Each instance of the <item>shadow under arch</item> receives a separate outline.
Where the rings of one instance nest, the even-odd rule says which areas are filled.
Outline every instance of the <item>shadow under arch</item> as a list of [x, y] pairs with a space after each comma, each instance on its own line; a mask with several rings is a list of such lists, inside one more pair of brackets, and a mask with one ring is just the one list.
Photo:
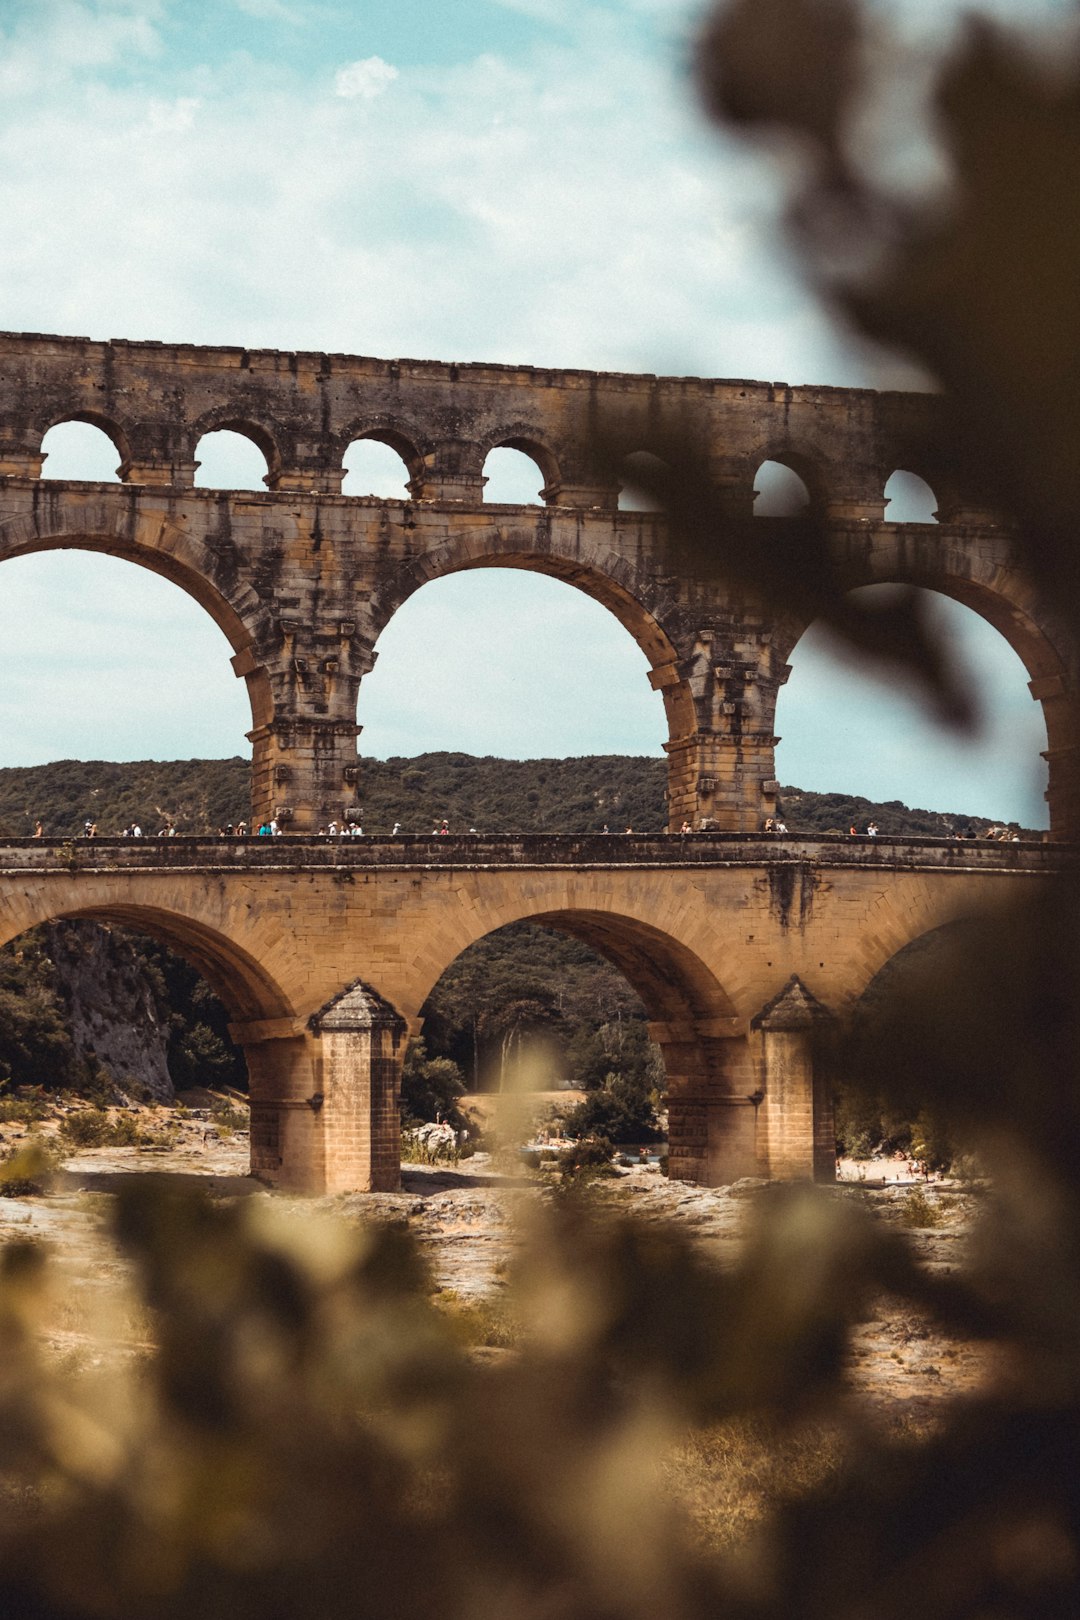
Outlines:
[[443, 577], [474, 570], [504, 568], [542, 574], [570, 585], [608, 610], [631, 636], [650, 664], [650, 683], [662, 693], [670, 743], [693, 735], [698, 725], [691, 687], [679, 670], [680, 655], [659, 618], [659, 603], [651, 607], [633, 590], [633, 567], [614, 551], [597, 551], [586, 560], [565, 557], [550, 551], [541, 551], [514, 532], [503, 533], [488, 529], [462, 534], [445, 545], [414, 558], [398, 570], [389, 589], [372, 607], [373, 631], [378, 636], [396, 612], [421, 586]]
[[[270, 676], [256, 649], [265, 634], [266, 608], [251, 588], [233, 579], [224, 583], [221, 560], [178, 524], [166, 522], [149, 530], [149, 542], [127, 520], [126, 509], [78, 496], [69, 503], [61, 487], [56, 496], [42, 501], [31, 516], [0, 523], [0, 563], [17, 557], [55, 551], [74, 550], [112, 556], [150, 571], [179, 587], [203, 609], [222, 632], [233, 651], [232, 664], [235, 674], [244, 679], [251, 711], [253, 741], [256, 752], [252, 782], [258, 782], [258, 739], [267, 734], [276, 714]], [[262, 815], [262, 805], [253, 805], [253, 814]]]
[[[311, 1094], [311, 1076], [304, 1038], [291, 999], [279, 982], [242, 946], [223, 931], [173, 909], [146, 902], [91, 898], [80, 904], [49, 904], [44, 893], [41, 902], [19, 918], [14, 927], [0, 923], [0, 945], [9, 943], [31, 928], [50, 921], [81, 920], [118, 926], [154, 938], [184, 959], [201, 975], [230, 1015], [229, 1034], [245, 1053], [252, 1118], [250, 1145], [250, 1174], [272, 1184], [321, 1189], [322, 1164], [318, 1149], [305, 1141], [286, 1163], [276, 1148], [268, 1153], [257, 1124], [260, 1115], [274, 1110], [284, 1096]], [[305, 1122], [308, 1112], [301, 1108], [298, 1117]]]
[[695, 1026], [716, 1019], [734, 1019], [735, 1009], [725, 990], [704, 962], [689, 947], [655, 926], [613, 912], [567, 910], [533, 912], [520, 919], [562, 932], [594, 948], [621, 972], [640, 998], [653, 1022]]

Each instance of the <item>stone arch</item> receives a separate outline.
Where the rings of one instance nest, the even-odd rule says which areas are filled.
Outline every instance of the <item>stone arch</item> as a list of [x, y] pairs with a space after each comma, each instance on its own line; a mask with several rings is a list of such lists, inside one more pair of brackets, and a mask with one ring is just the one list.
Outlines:
[[890, 929], [887, 937], [878, 941], [876, 948], [859, 967], [859, 975], [848, 987], [848, 1010], [853, 1013], [863, 1006], [892, 971], [924, 947], [936, 941], [959, 936], [963, 930], [976, 928], [980, 920], [979, 912], [966, 910], [943, 919], [922, 915], [906, 927]]
[[[906, 466], [898, 466], [889, 475], [883, 487], [885, 502], [885, 520], [889, 522], [937, 522], [938, 497], [928, 478]], [[926, 516], [911, 519], [890, 515], [890, 505], [897, 497], [899, 492], [901, 501], [919, 499], [928, 512]], [[893, 483], [896, 479], [913, 481], [904, 490]], [[889, 494], [890, 484], [894, 489], [893, 495]], [[919, 485], [922, 489], [916, 489], [912, 485]]]
[[93, 410], [76, 410], [62, 413], [50, 419], [42, 426], [38, 440], [39, 451], [46, 435], [55, 428], [70, 423], [83, 423], [97, 429], [105, 435], [113, 445], [118, 457], [117, 475], [122, 482], [126, 480], [130, 470], [132, 455], [131, 438], [127, 430], [115, 417]]
[[824, 510], [829, 492], [828, 463], [815, 451], [807, 447], [794, 445], [787, 439], [769, 439], [758, 444], [753, 452], [746, 457], [747, 478], [750, 494], [750, 506], [752, 510], [755, 480], [763, 464], [770, 462], [787, 468], [796, 475], [806, 487], [809, 505], [816, 510]]
[[621, 512], [663, 512], [665, 508], [665, 495], [673, 474], [671, 464], [653, 450], [642, 447], [630, 451], [623, 456], [619, 468], [620, 484], [616, 508]]
[[539, 493], [546, 504], [555, 498], [552, 493], [561, 487], [561, 473], [558, 459], [548, 445], [538, 437], [533, 426], [525, 424], [505, 424], [496, 434], [486, 438], [475, 447], [481, 474], [491, 452], [501, 449], [513, 450], [525, 456], [535, 464], [539, 472], [541, 485]]
[[188, 435], [187, 457], [194, 462], [199, 443], [203, 437], [216, 432], [233, 432], [251, 441], [261, 453], [266, 461], [267, 471], [265, 478], [268, 487], [272, 487], [281, 474], [284, 457], [275, 431], [253, 413], [239, 411], [234, 407], [218, 407], [203, 414], [191, 425]]
[[[872, 584], [910, 585], [938, 592], [966, 606], [997, 630], [1028, 670], [1030, 695], [1041, 704], [1046, 728], [1050, 780], [1046, 795], [1049, 807], [1051, 836], [1062, 838], [1080, 837], [1080, 760], [1075, 740], [1077, 733], [1077, 670], [1069, 657], [1070, 638], [1064, 627], [1028, 581], [999, 558], [964, 547], [933, 531], [915, 529], [909, 535], [900, 524], [900, 534], [885, 535], [881, 543], [846, 555], [838, 565], [838, 581], [849, 590]], [[777, 626], [775, 641], [780, 659], [787, 661], [810, 623], [789, 619]]]
[[869, 897], [857, 920], [852, 920], [852, 936], [858, 939], [858, 950], [847, 959], [843, 973], [831, 986], [830, 1008], [841, 1015], [850, 1013], [890, 963], [924, 939], [948, 929], [972, 928], [994, 916], [1002, 902], [1000, 874], [971, 872], [966, 880], [955, 877], [947, 884], [934, 883], [932, 874], [898, 871], [891, 874], [890, 883]]
[[38, 904], [20, 908], [16, 914], [0, 913], [0, 946], [44, 922], [75, 918], [113, 924], [149, 935], [182, 955], [205, 979], [238, 1024], [292, 1018], [294, 1009], [285, 991], [253, 955], [223, 931], [175, 909], [146, 902], [123, 900], [102, 895], [75, 903], [49, 902], [50, 887], [43, 883]]
[[352, 444], [361, 440], [371, 440], [385, 445], [399, 455], [407, 473], [407, 487], [422, 486], [425, 469], [425, 448], [421, 448], [424, 437], [390, 418], [374, 417], [363, 417], [354, 421], [345, 432], [336, 437], [332, 452], [334, 469], [343, 468], [344, 458]]
[[476, 930], [463, 940], [458, 934], [441, 945], [444, 959], [432, 977], [419, 988], [414, 1017], [439, 978], [463, 950], [509, 923], [525, 921], [563, 932], [591, 947], [617, 967], [640, 997], [654, 1022], [688, 1027], [726, 1021], [734, 1025], [737, 1016], [731, 998], [699, 954], [676, 935], [629, 914], [563, 904], [550, 908], [519, 895], [517, 901], [499, 909], [498, 920], [486, 915], [477, 919]]
[[662, 693], [670, 740], [674, 741], [693, 734], [697, 725], [692, 689], [680, 669], [680, 653], [662, 621], [666, 610], [675, 606], [662, 599], [647, 602], [643, 597], [660, 595], [653, 590], [643, 591], [630, 562], [613, 550], [596, 548], [588, 558], [559, 556], [555, 551], [538, 549], [536, 532], [486, 528], [459, 534], [444, 545], [415, 557], [400, 567], [377, 601], [372, 600], [370, 630], [374, 641], [403, 602], [426, 583], [445, 576], [474, 569], [500, 567], [540, 573], [572, 585], [610, 611], [633, 638], [650, 663], [650, 684]]
[[463, 950], [510, 922], [527, 921], [562, 932], [594, 948], [623, 974], [646, 1008], [650, 1036], [661, 1048], [668, 1080], [671, 1174], [677, 1178], [715, 1184], [757, 1171], [758, 1166], [756, 1083], [745, 1023], [737, 1016], [731, 998], [695, 945], [671, 930], [629, 913], [588, 904], [587, 886], [568, 881], [565, 893], [526, 897], [516, 885], [501, 906], [461, 912], [445, 930], [434, 933], [424, 955], [421, 974], [410, 993], [410, 1019], [415, 1028], [420, 1008], [440, 977]]
[[253, 765], [253, 816], [263, 817], [270, 783], [262, 784], [260, 753], [275, 718], [275, 701], [269, 673], [257, 650], [266, 637], [266, 608], [250, 587], [234, 578], [222, 582], [220, 560], [184, 527], [166, 520], [141, 530], [127, 521], [126, 510], [113, 502], [78, 498], [72, 501], [59, 491], [38, 503], [33, 515], [0, 523], [0, 562], [22, 555], [62, 549], [85, 550], [111, 555], [148, 569], [178, 586], [207, 612], [235, 651], [231, 662], [236, 675], [245, 680], [252, 715]]
[[232, 1016], [229, 1033], [245, 1052], [251, 1105], [251, 1173], [276, 1185], [323, 1191], [326, 1171], [326, 1145], [316, 1110], [309, 1105], [314, 1089], [312, 1044], [282, 983], [246, 947], [225, 931], [168, 905], [126, 898], [107, 878], [89, 883], [90, 892], [78, 903], [50, 900], [50, 884], [42, 884], [35, 897], [23, 896], [21, 905], [0, 909], [0, 944], [6, 944], [40, 923], [67, 918], [115, 924], [153, 937], [179, 953], [201, 974]]

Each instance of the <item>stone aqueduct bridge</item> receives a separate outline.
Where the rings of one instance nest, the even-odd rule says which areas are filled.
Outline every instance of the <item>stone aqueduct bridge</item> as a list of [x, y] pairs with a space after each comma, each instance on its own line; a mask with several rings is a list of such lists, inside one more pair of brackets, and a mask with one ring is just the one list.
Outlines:
[[162, 938], [198, 967], [232, 1012], [234, 1036], [247, 1053], [252, 1099], [252, 1169], [271, 1184], [316, 1192], [398, 1185], [398, 1083], [407, 1032], [418, 1028], [420, 1007], [442, 972], [470, 943], [521, 918], [560, 929], [596, 947], [620, 968], [645, 1002], [668, 1074], [672, 1175], [717, 1185], [745, 1174], [832, 1177], [834, 1144], [830, 1099], [814, 1070], [812, 1029], [818, 1018], [849, 1009], [878, 972], [910, 942], [1080, 866], [1080, 849], [1066, 845], [820, 838], [777, 841], [763, 834], [486, 838], [21, 841], [0, 846], [0, 945], [48, 918], [78, 916], [127, 925]]
[[[937, 589], [968, 604], [997, 627], [1022, 658], [1047, 723], [1051, 829], [1057, 837], [1080, 832], [1076, 650], [1020, 571], [1010, 536], [933, 454], [935, 401], [922, 395], [510, 367], [0, 334], [0, 558], [57, 547], [84, 547], [123, 556], [173, 580], [202, 604], [226, 634], [251, 698], [254, 819], [281, 807], [295, 832], [316, 828], [358, 802], [356, 699], [379, 634], [397, 608], [428, 579], [485, 564], [538, 570], [568, 581], [610, 608], [645, 652], [667, 713], [670, 823], [755, 831], [773, 805], [775, 700], [804, 623], [771, 620], [729, 588], [676, 577], [663, 514], [617, 511], [618, 484], [595, 452], [598, 439], [628, 455], [673, 440], [692, 449], [711, 469], [721, 509], [740, 521], [752, 511], [755, 473], [765, 459], [784, 462], [801, 475], [826, 522], [833, 559], [842, 582], [907, 581]], [[121, 484], [40, 482], [42, 437], [68, 419], [94, 423], [117, 448]], [[223, 427], [248, 435], [267, 457], [267, 491], [252, 494], [193, 488], [200, 436]], [[342, 497], [343, 456], [350, 442], [365, 436], [399, 451], [408, 471], [408, 501]], [[532, 455], [544, 479], [542, 507], [484, 505], [484, 458], [501, 445]], [[897, 467], [922, 475], [937, 493], [937, 524], [886, 523], [884, 485]]]
[[[0, 558], [61, 547], [107, 551], [153, 570], [192, 594], [224, 631], [251, 698], [254, 820], [276, 811], [295, 836], [280, 840], [0, 846], [0, 944], [47, 918], [84, 915], [157, 934], [199, 967], [229, 1008], [252, 1075], [254, 1170], [276, 1185], [333, 1190], [397, 1184], [396, 1090], [406, 1033], [439, 975], [473, 940], [525, 917], [584, 938], [618, 965], [643, 998], [668, 1069], [674, 1174], [714, 1183], [751, 1170], [770, 1175], [832, 1173], [830, 1104], [812, 1070], [810, 1027], [825, 1012], [842, 1012], [905, 944], [1073, 863], [1080, 822], [1076, 649], [1021, 571], [1012, 537], [934, 458], [934, 399], [861, 391], [118, 342], [0, 334]], [[1022, 658], [1047, 719], [1051, 835], [1048, 846], [764, 840], [758, 831], [774, 800], [774, 711], [790, 653], [806, 624], [770, 618], [731, 588], [678, 576], [663, 513], [620, 512], [610, 447], [627, 456], [675, 440], [705, 460], [733, 525], [751, 515], [755, 472], [766, 459], [793, 467], [825, 521], [835, 573], [847, 585], [907, 581], [955, 596], [994, 624]], [[670, 825], [706, 829], [681, 838], [316, 841], [301, 836], [358, 802], [357, 693], [383, 626], [415, 590], [437, 576], [485, 565], [537, 570], [573, 583], [611, 610], [643, 649], [667, 709]], [[40, 481], [44, 433], [69, 419], [97, 424], [117, 446], [120, 484]], [[222, 427], [247, 434], [267, 457], [266, 492], [214, 492], [193, 487], [200, 436]], [[408, 467], [408, 501], [342, 496], [345, 449], [363, 436], [391, 444]], [[543, 474], [542, 507], [484, 504], [484, 459], [499, 445], [526, 451]], [[897, 467], [922, 475], [937, 493], [937, 524], [885, 522], [885, 483]]]

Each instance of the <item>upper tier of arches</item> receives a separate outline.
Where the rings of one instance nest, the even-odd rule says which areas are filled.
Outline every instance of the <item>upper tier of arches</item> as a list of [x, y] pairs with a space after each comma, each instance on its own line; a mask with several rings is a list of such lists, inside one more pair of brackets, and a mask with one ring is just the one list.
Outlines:
[[[484, 502], [486, 464], [494, 451], [513, 451], [530, 458], [538, 473], [530, 501], [565, 507], [648, 509], [657, 503], [653, 480], [634, 478], [634, 462], [651, 455], [678, 468], [683, 454], [708, 470], [734, 514], [751, 515], [758, 472], [769, 461], [789, 467], [803, 481], [812, 503], [836, 519], [886, 518], [921, 521], [979, 518], [978, 491], [958, 492], [936, 427], [941, 406], [933, 396], [711, 379], [675, 378], [355, 357], [0, 334], [0, 475], [32, 477], [40, 470], [44, 438], [58, 425], [73, 421], [95, 426], [110, 438], [121, 482], [191, 488], [197, 482], [200, 440], [216, 432], [238, 432], [257, 447], [265, 465], [253, 487], [334, 495], [348, 478], [347, 494], [363, 497]], [[364, 488], [348, 466], [354, 445], [368, 441], [388, 447], [401, 461], [393, 492]], [[932, 490], [936, 503], [916, 519], [885, 489], [897, 469], [917, 477]]]
[[[637, 513], [664, 512], [666, 486], [675, 473], [667, 460], [643, 443], [592, 469], [585, 487], [574, 487], [565, 469], [566, 451], [516, 426], [475, 441], [427, 439], [411, 422], [358, 422], [323, 447], [319, 461], [302, 469], [290, 465], [290, 445], [278, 428], [264, 420], [219, 409], [202, 414], [184, 433], [182, 443], [168, 463], [168, 481], [182, 487], [246, 490], [307, 488], [313, 493], [405, 502], [447, 495], [486, 504], [589, 505]], [[834, 479], [825, 460], [796, 446], [769, 444], [743, 462], [725, 482], [732, 511], [779, 518], [812, 509], [828, 515], [831, 505], [852, 501], [850, 469], [838, 468]], [[47, 479], [145, 483], [148, 469], [135, 455], [131, 425], [99, 412], [79, 412], [51, 421], [37, 437], [36, 451], [26, 454], [26, 471]], [[864, 471], [857, 497], [887, 522], [936, 524], [944, 504], [926, 477], [905, 466], [880, 465]], [[73, 426], [84, 430], [73, 444], [65, 441], [65, 431]], [[96, 449], [88, 442], [87, 431], [99, 441]], [[154, 463], [152, 482], [162, 482]]]

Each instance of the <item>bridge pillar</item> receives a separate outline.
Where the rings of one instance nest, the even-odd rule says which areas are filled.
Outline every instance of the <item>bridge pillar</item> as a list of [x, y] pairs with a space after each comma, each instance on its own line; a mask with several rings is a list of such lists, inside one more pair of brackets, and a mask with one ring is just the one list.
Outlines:
[[251, 1103], [251, 1173], [259, 1179], [282, 1190], [314, 1194], [396, 1189], [400, 1182], [399, 1086], [406, 1041], [406, 1023], [373, 991], [358, 981], [303, 1025], [290, 1018], [230, 1025], [231, 1036], [243, 1047], [248, 1065]]
[[250, 1137], [252, 1175], [272, 1186], [291, 1192], [322, 1192], [325, 1188], [324, 1145], [315, 1088], [315, 1044], [308, 1032], [292, 1018], [229, 1025], [232, 1038], [243, 1047], [249, 1075], [251, 1114]]
[[[694, 723], [664, 746], [669, 757], [669, 826], [676, 831], [685, 819], [695, 828], [725, 831], [758, 831], [776, 807], [774, 716], [779, 688], [790, 672], [775, 650], [772, 628], [757, 624], [733, 633], [730, 627], [716, 625], [697, 630], [692, 652], [676, 668], [677, 679], [689, 689]], [[653, 682], [664, 690], [675, 685], [664, 668]], [[677, 710], [674, 699], [668, 704], [669, 716]]]
[[669, 1177], [706, 1186], [724, 1186], [742, 1178], [766, 1173], [760, 1157], [757, 1126], [756, 1072], [743, 1025], [736, 1019], [695, 1020], [680, 1024], [649, 1024], [650, 1037], [660, 1045], [667, 1073], [669, 1129]]
[[310, 1021], [320, 1043], [315, 1065], [323, 1136], [325, 1192], [396, 1190], [400, 1184], [400, 1079], [407, 1037], [406, 1022], [370, 988], [358, 980]]
[[780, 993], [750, 1021], [760, 1043], [761, 1107], [759, 1118], [759, 1150], [768, 1175], [774, 1179], [807, 1178], [821, 1182], [835, 1181], [835, 1135], [831, 1097], [825, 1077], [814, 1068], [814, 1030], [831, 1015], [794, 975]]
[[1050, 836], [1055, 839], [1076, 840], [1080, 835], [1080, 745], [1072, 744], [1046, 750], [1042, 754], [1048, 765], [1048, 783], [1045, 795], [1049, 812]]
[[758, 831], [776, 808], [777, 784], [774, 775], [774, 748], [778, 739], [770, 732], [699, 732], [663, 744], [669, 760], [668, 800], [670, 829], [678, 830], [685, 818], [694, 829], [713, 829], [721, 831]]
[[356, 741], [360, 728], [354, 720], [285, 715], [246, 734], [253, 747], [252, 818], [256, 823], [266, 815], [276, 817], [283, 833], [315, 833], [331, 820], [343, 820], [349, 807], [356, 803], [358, 768]]

